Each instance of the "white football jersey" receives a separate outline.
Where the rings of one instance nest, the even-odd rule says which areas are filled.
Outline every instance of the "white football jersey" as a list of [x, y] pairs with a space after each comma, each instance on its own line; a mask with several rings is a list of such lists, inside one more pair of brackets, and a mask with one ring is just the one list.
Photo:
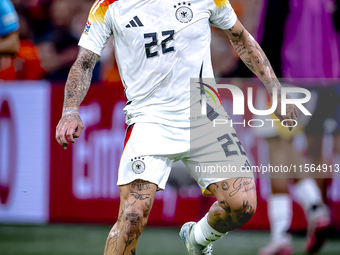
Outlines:
[[211, 32], [211, 24], [218, 28], [229, 29], [235, 25], [237, 17], [228, 0], [192, 0], [188, 1], [162, 0], [97, 0], [92, 8], [83, 34], [78, 45], [100, 55], [101, 54], [110, 36], [114, 36], [115, 55], [123, 85], [125, 89], [125, 94], [128, 101], [124, 110], [127, 125], [139, 122], [151, 122], [180, 127], [190, 127], [190, 107], [200, 101], [200, 89], [190, 90], [190, 78], [198, 78], [202, 69], [202, 78], [214, 78], [211, 62], [210, 50]]

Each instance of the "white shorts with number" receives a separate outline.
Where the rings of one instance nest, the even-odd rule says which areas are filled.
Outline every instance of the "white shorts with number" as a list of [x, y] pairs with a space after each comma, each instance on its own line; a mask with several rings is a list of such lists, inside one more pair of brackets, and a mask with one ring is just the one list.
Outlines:
[[189, 170], [191, 175], [197, 182], [204, 194], [205, 190], [210, 184], [227, 179], [241, 177], [246, 177], [253, 178], [253, 173], [249, 170], [251, 167], [247, 156], [236, 134], [235, 130], [228, 125], [215, 125], [211, 122], [197, 127], [185, 128], [173, 127], [161, 124], [151, 123], [137, 123], [128, 127], [126, 134], [125, 142], [120, 164], [117, 184], [122, 185], [127, 184], [137, 179], [141, 179], [157, 184], [159, 189], [164, 189], [169, 176], [172, 165], [175, 161], [182, 160]]

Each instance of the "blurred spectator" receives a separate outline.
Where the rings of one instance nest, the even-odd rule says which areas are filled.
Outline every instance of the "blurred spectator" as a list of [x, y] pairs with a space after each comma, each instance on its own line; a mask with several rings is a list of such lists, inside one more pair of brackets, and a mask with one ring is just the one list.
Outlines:
[[[94, 1], [79, 1], [59, 0], [55, 0], [51, 3], [49, 13], [50, 13], [51, 31], [49, 31], [42, 37], [38, 40], [38, 47], [41, 53], [42, 66], [46, 73], [46, 78], [52, 80], [66, 80], [70, 69], [76, 59], [78, 52], [78, 42], [81, 34], [85, 26], [88, 14], [93, 2]], [[98, 80], [100, 64], [96, 65], [92, 81]]]
[[49, 8], [51, 0], [12, 0], [13, 3], [17, 11], [23, 13], [26, 18], [29, 22], [31, 27], [34, 34], [34, 43], [37, 41], [49, 31], [51, 31], [51, 25], [50, 21]]
[[[72, 35], [76, 38], [77, 38], [77, 43], [84, 30], [86, 22], [87, 21], [90, 10], [91, 9], [94, 2], [93, 0], [75, 0], [74, 2], [77, 12], [73, 16], [70, 29]], [[103, 70], [102, 64], [105, 57], [106, 59], [106, 53], [104, 52], [96, 66], [93, 72], [92, 81], [99, 81], [97, 80], [105, 81], [105, 79], [103, 75], [102, 76], [103, 71], [102, 68]], [[111, 55], [107, 57], [112, 59], [111, 60], [115, 61], [115, 59], [113, 53], [113, 48], [112, 51], [110, 50]], [[107, 48], [111, 47], [112, 48], [113, 47], [112, 40], [112, 36], [111, 39], [111, 44], [108, 43]], [[120, 77], [118, 77], [118, 81], [120, 81]]]
[[75, 11], [73, 1], [63, 0], [56, 0], [51, 3], [50, 9], [50, 13], [53, 30], [46, 34], [44, 40], [37, 45], [41, 51], [42, 66], [47, 74], [47, 79], [58, 80], [66, 80], [70, 68], [77, 57], [78, 49], [77, 45], [78, 39], [72, 35], [70, 30], [72, 18]]
[[78, 39], [79, 39], [83, 32], [91, 8], [94, 2], [93, 0], [81, 0], [83, 1], [78, 1], [78, 3], [76, 6], [77, 11], [73, 16], [71, 22], [71, 32], [74, 37]]
[[19, 40], [17, 31], [19, 27], [17, 15], [14, 8], [12, 4], [9, 0], [0, 0], [0, 56], [11, 56], [16, 54], [18, 50], [19, 46]]
[[21, 79], [34, 80], [43, 78], [45, 73], [41, 67], [40, 63], [39, 56], [37, 49], [32, 42], [32, 36], [33, 34], [28, 22], [25, 17], [21, 14], [19, 14], [20, 30], [19, 28], [20, 45], [18, 53], [16, 58], [9, 59], [3, 60], [3, 64], [1, 68], [0, 79], [7, 80], [19, 80]]

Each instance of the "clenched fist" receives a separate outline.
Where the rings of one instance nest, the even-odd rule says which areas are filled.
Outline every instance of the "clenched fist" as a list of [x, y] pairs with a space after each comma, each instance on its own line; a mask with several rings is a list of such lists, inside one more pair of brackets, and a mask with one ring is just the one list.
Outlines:
[[[80, 117], [77, 109], [70, 108], [72, 109], [67, 109], [63, 110], [62, 118], [60, 120], [56, 128], [56, 139], [59, 144], [65, 149], [66, 149], [69, 144], [69, 142], [74, 143], [74, 138], [78, 138], [81, 134], [83, 130], [84, 126]], [[67, 138], [66, 140], [65, 136], [66, 134]]]

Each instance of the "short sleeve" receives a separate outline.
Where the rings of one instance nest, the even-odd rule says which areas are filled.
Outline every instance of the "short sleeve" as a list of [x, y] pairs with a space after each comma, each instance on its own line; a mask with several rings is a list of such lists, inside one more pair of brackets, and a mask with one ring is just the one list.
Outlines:
[[234, 10], [228, 0], [207, 0], [208, 4], [208, 8], [211, 13], [210, 20], [211, 24], [218, 28], [222, 29], [224, 30], [229, 29], [235, 25], [237, 21], [237, 16]]
[[13, 5], [10, 0], [0, 0], [0, 36], [5, 36], [9, 34], [18, 30], [19, 28], [19, 23], [17, 14]]
[[89, 15], [84, 31], [81, 37], [78, 45], [82, 47], [92, 51], [100, 56], [106, 45], [110, 36], [112, 35], [112, 20], [109, 9], [111, 4], [115, 1], [109, 0], [97, 0], [91, 9]]

